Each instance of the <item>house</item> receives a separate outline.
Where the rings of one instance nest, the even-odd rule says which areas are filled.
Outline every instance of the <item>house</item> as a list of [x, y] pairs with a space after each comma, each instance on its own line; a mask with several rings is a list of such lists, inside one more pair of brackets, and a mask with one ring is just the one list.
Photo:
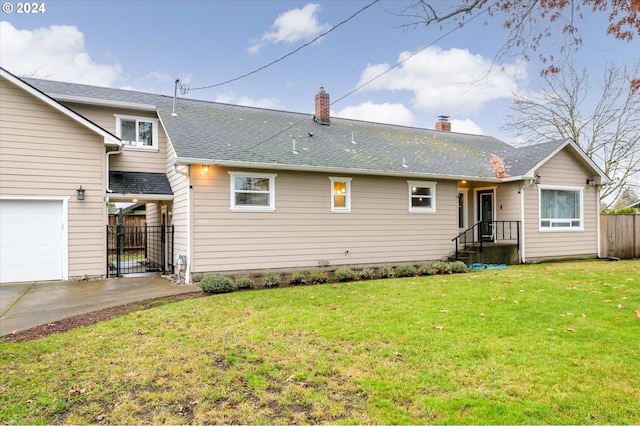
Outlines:
[[329, 94], [321, 89], [315, 97], [315, 115], [240, 106], [124, 90], [18, 77], [1, 68], [0, 200], [1, 282], [68, 279], [108, 276], [114, 270], [107, 205], [112, 202], [146, 203], [147, 224], [171, 230], [171, 245], [144, 259], [169, 272], [180, 269], [188, 282], [209, 273], [327, 268], [432, 261], [463, 254], [472, 245], [512, 245], [517, 262], [599, 256], [599, 189], [610, 181], [572, 140], [567, 139], [516, 149], [492, 137], [455, 133], [446, 117], [441, 117], [433, 130], [330, 117]]

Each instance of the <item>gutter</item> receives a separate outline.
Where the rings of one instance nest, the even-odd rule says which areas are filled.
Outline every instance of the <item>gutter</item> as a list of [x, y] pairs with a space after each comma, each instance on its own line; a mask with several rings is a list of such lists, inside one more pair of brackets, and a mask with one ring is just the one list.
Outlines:
[[378, 170], [330, 167], [310, 166], [304, 166], [288, 164], [274, 163], [256, 163], [226, 160], [207, 160], [195, 158], [176, 158], [174, 165], [204, 165], [243, 168], [249, 169], [297, 171], [325, 173], [335, 173], [363, 175], [399, 177], [458, 181], [459, 180], [475, 181], [495, 183], [501, 183], [504, 179], [490, 177], [455, 175], [429, 174], [417, 172], [412, 173], [408, 172], [382, 171]]

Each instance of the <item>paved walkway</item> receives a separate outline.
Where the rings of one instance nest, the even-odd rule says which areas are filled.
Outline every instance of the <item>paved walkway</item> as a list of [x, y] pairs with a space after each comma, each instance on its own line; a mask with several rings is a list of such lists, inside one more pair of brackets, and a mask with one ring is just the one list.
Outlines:
[[193, 285], [179, 285], [157, 275], [152, 276], [134, 277], [84, 281], [52, 281], [0, 284], [0, 336], [46, 324], [77, 315], [92, 312], [106, 308], [154, 298], [192, 292], [200, 291], [200, 287]]

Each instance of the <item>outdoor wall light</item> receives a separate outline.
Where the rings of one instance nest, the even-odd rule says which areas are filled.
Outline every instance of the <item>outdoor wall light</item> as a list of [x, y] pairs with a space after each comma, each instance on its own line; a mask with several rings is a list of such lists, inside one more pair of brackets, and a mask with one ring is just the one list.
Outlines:
[[589, 177], [586, 179], [586, 183], [587, 185], [592, 187], [595, 186], [595, 179], [593, 177]]
[[534, 176], [535, 178], [534, 180], [535, 184], [539, 185], [541, 182], [541, 177], [540, 175], [536, 173]]
[[204, 165], [201, 166], [201, 170], [202, 174], [204, 174], [208, 173], [209, 169], [209, 167], [210, 166], [202, 164]]
[[82, 185], [80, 185], [80, 187], [76, 190], [77, 192], [77, 200], [82, 201], [85, 199], [85, 192], [86, 190], [82, 188]]

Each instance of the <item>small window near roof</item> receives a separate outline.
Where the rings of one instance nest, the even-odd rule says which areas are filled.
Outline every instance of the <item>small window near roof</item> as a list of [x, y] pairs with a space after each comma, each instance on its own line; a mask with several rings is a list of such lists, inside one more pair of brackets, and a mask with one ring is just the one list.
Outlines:
[[128, 147], [142, 149], [153, 149], [157, 150], [158, 128], [157, 120], [151, 118], [116, 115], [116, 134], [123, 142]]
[[409, 187], [409, 212], [414, 213], [432, 213], [436, 212], [436, 182], [412, 181], [408, 181]]
[[349, 213], [351, 210], [351, 201], [350, 188], [351, 178], [335, 177], [330, 177], [331, 185], [331, 211], [335, 213]]
[[230, 209], [233, 211], [275, 211], [275, 174], [263, 174], [239, 172], [228, 172], [230, 176]]

